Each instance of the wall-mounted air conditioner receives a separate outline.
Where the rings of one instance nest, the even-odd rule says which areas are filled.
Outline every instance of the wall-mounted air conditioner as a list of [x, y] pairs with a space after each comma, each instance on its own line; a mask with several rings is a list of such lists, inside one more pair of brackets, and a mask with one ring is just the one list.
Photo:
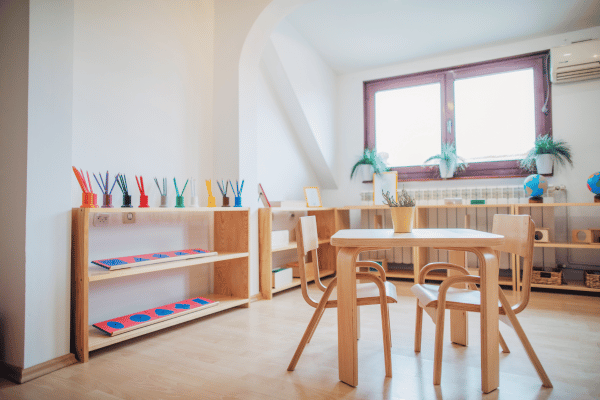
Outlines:
[[561, 83], [600, 78], [600, 39], [590, 40], [550, 49], [551, 81], [554, 83]]

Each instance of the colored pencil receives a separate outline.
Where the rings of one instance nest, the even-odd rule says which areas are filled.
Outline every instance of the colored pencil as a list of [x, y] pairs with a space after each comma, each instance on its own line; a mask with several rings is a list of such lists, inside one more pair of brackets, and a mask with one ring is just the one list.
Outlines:
[[[101, 188], [101, 192], [104, 194], [106, 194], [106, 185], [104, 181], [103, 180], [102, 175], [100, 172], [99, 175], [100, 181], [102, 185]], [[95, 177], [95, 174], [94, 175]]]
[[182, 191], [181, 193], [182, 197], [185, 190], [189, 180], [190, 179], [186, 180], [186, 182]]
[[109, 194], [112, 194], [112, 192], [116, 183], [117, 183], [118, 173], [115, 177], [115, 179], [112, 186], [110, 191]]
[[143, 194], [143, 191], [141, 185], [140, 187], [140, 182], [136, 174], [135, 177], [136, 181], [140, 194]]
[[140, 174], [140, 179], [142, 191], [145, 196], [145, 190], [144, 185], [143, 178]]
[[89, 174], [89, 171], [86, 171], [87, 177], [89, 183], [89, 187], [90, 193], [94, 193], [93, 190]]
[[176, 181], [176, 178], [174, 178], [173, 181], [174, 181], [174, 185], [176, 190], [176, 195], [179, 196], [179, 193]]
[[164, 196], [167, 196], [167, 178], [163, 178], [163, 186]]
[[109, 176], [109, 173], [107, 169], [106, 173], [105, 190], [105, 194], [108, 194]]
[[72, 167], [77, 180], [81, 188], [84, 193], [87, 193], [87, 190], [80, 175], [78, 170], [73, 166], [74, 167]]
[[101, 191], [104, 195], [104, 192], [102, 186], [98, 180], [94, 172], [93, 175], [98, 185], [101, 190]]
[[166, 195], [162, 193], [160, 186], [156, 177], [154, 179], [158, 189], [161, 196], [162, 196]]

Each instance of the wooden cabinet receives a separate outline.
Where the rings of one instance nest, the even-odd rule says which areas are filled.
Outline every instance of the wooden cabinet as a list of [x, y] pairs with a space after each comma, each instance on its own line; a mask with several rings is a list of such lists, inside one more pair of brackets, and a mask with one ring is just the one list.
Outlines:
[[[336, 248], [330, 245], [330, 238], [336, 231], [335, 208], [286, 208], [272, 207], [272, 208], [259, 208], [259, 254], [260, 276], [260, 291], [263, 299], [272, 299], [272, 294], [291, 288], [300, 286], [300, 278], [294, 278], [292, 283], [276, 288], [272, 287], [273, 256], [277, 253], [294, 251], [289, 258], [297, 261], [295, 236], [293, 228], [301, 215], [312, 215], [316, 217], [319, 239], [318, 258], [319, 256], [320, 277], [334, 275], [336, 266]], [[288, 245], [273, 248], [271, 232], [282, 228], [290, 231], [290, 241]], [[275, 218], [288, 220], [286, 226], [277, 227], [278, 222], [273, 223]]]
[[[72, 310], [72, 350], [80, 361], [87, 362], [91, 351], [187, 321], [235, 307], [247, 307], [249, 303], [249, 208], [184, 208], [180, 209], [164, 208], [116, 208], [112, 209], [102, 208], [95, 209], [81, 208], [73, 208], [72, 213]], [[220, 303], [216, 306], [160, 322], [114, 336], [108, 336], [93, 327], [88, 321], [89, 293], [94, 290], [94, 282], [123, 278], [127, 276], [149, 274], [170, 269], [194, 267], [208, 264], [213, 264], [214, 285], [212, 294], [198, 294]], [[89, 255], [89, 232], [93, 215], [97, 213], [105, 213], [121, 215], [132, 212], [136, 214], [147, 213], [175, 213], [184, 218], [195, 213], [203, 213], [209, 217], [214, 245], [210, 250], [219, 253], [215, 256], [174, 261], [111, 271], [103, 270], [92, 264]]]
[[[548, 228], [549, 238], [547, 242], [535, 242], [534, 247], [534, 266], [547, 267], [553, 267], [560, 263], [568, 267], [575, 253], [588, 253], [590, 259], [595, 261], [591, 266], [600, 267], [600, 243], [574, 243], [572, 237], [572, 229], [588, 229], [600, 228], [600, 203], [541, 203], [537, 204], [517, 204], [513, 206], [515, 214], [530, 214], [538, 228]], [[564, 282], [560, 285], [552, 285], [532, 283], [532, 287], [591, 292], [600, 292], [600, 289], [585, 287], [583, 280], [583, 271], [585, 265], [575, 270], [567, 269], [563, 270], [563, 278]], [[517, 270], [520, 270], [519, 260], [516, 260]], [[577, 264], [576, 260], [573, 264]]]

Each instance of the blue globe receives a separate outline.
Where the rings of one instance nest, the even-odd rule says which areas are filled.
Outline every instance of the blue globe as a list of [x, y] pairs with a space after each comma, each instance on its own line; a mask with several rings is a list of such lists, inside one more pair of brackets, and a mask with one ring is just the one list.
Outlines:
[[534, 174], [527, 177], [524, 182], [524, 187], [526, 194], [530, 197], [541, 197], [545, 193], [546, 193], [548, 188], [548, 184], [547, 179], [543, 176], [538, 174]]
[[596, 172], [598, 173], [593, 174], [588, 178], [587, 182], [587, 186], [590, 191], [596, 195], [600, 195], [600, 172]]

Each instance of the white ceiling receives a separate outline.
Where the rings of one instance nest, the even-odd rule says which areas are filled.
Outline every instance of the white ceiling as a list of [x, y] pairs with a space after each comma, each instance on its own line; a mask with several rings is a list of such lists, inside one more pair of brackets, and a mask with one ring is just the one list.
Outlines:
[[600, 0], [395, 0], [318, 0], [302, 6], [286, 18], [297, 29], [335, 71], [339, 73], [352, 72], [458, 50], [568, 32], [600, 25]]

